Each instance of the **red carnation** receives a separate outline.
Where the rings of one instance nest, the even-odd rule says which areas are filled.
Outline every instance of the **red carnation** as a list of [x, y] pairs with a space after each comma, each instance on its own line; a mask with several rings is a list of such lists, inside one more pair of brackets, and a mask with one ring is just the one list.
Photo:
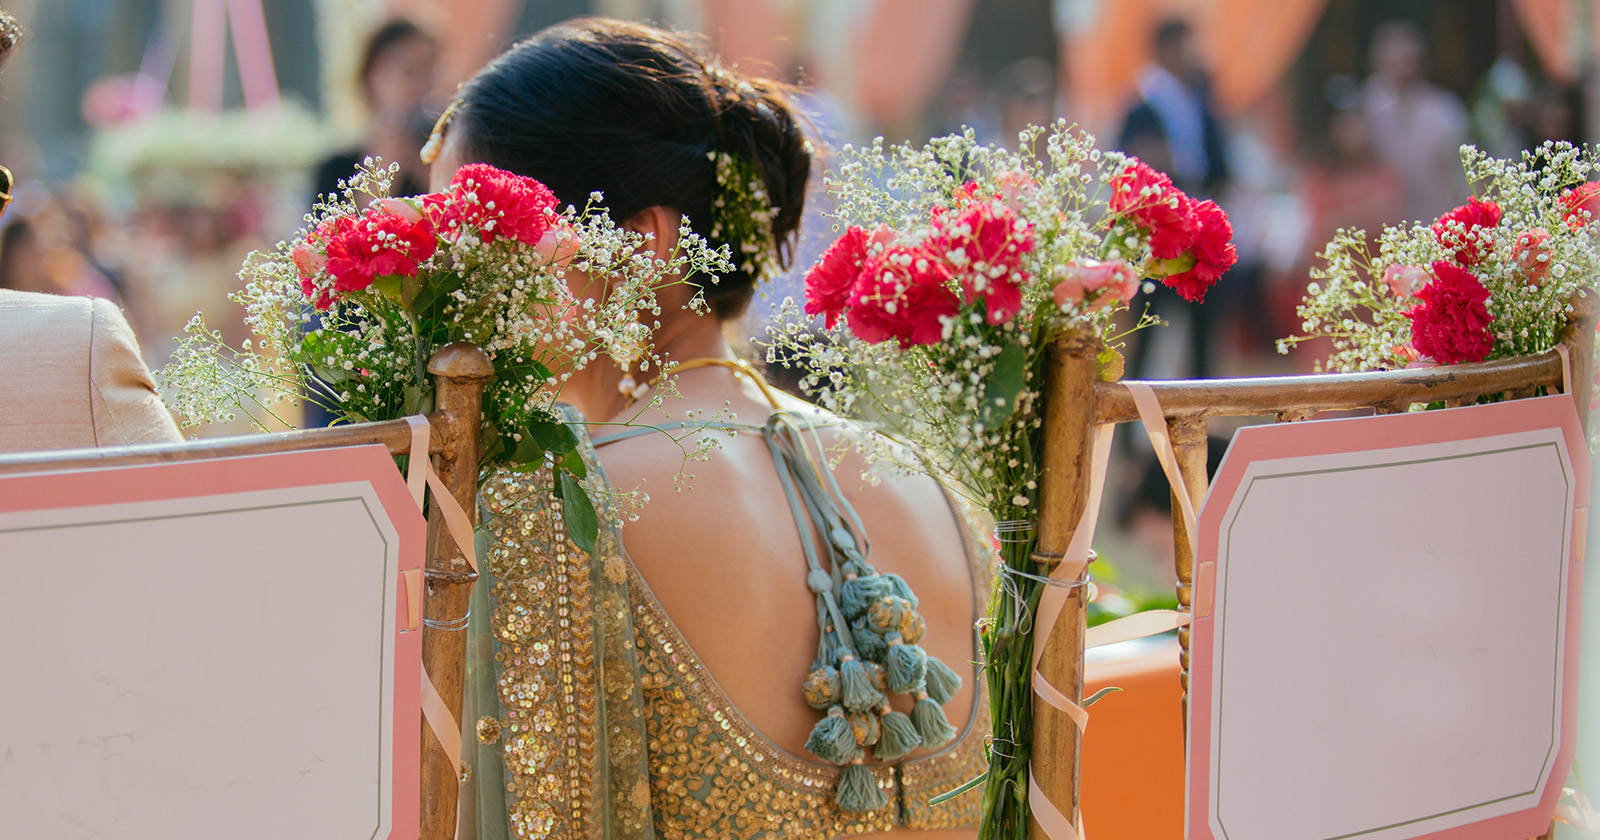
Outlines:
[[1433, 223], [1431, 229], [1441, 246], [1453, 252], [1457, 263], [1463, 267], [1471, 267], [1494, 252], [1493, 229], [1499, 225], [1502, 215], [1500, 207], [1494, 201], [1481, 201], [1474, 197], [1468, 203], [1445, 214]]
[[366, 289], [377, 277], [391, 275], [414, 276], [420, 264], [433, 256], [438, 244], [432, 225], [423, 217], [415, 221], [374, 208], [358, 218], [342, 217], [336, 220], [328, 245], [326, 270], [333, 278], [333, 292], [344, 293]]
[[1566, 192], [1562, 198], [1565, 220], [1571, 229], [1580, 230], [1596, 220], [1600, 220], [1600, 183], [1587, 182]]
[[805, 278], [805, 313], [812, 316], [825, 315], [827, 328], [833, 329], [843, 313], [867, 255], [868, 235], [860, 226], [850, 226], [827, 250]]
[[1036, 247], [1032, 225], [1021, 219], [1008, 207], [987, 201], [974, 201], [957, 213], [935, 212], [933, 220], [934, 229], [927, 246], [932, 258], [946, 260], [960, 269], [966, 301], [971, 302], [982, 296], [985, 302], [987, 319], [990, 324], [1000, 324], [1015, 316], [1022, 307], [1022, 285], [1031, 277], [1021, 269], [1021, 258]]
[[1193, 205], [1193, 215], [1195, 226], [1194, 240], [1188, 254], [1194, 258], [1194, 267], [1162, 278], [1161, 282], [1174, 290], [1185, 300], [1196, 303], [1201, 302], [1207, 292], [1237, 260], [1236, 248], [1231, 241], [1233, 232], [1226, 214], [1215, 202], [1209, 200]]
[[1442, 364], [1482, 361], [1493, 346], [1493, 337], [1488, 327], [1492, 320], [1485, 305], [1489, 292], [1473, 274], [1448, 262], [1438, 261], [1432, 264], [1435, 280], [1415, 293], [1420, 303], [1404, 313], [1412, 322], [1412, 347]]
[[920, 247], [901, 245], [891, 247], [868, 259], [852, 292], [846, 316], [853, 333], [868, 343], [879, 343], [894, 338], [903, 349], [915, 345], [930, 345], [942, 340], [945, 320], [956, 317], [961, 303], [951, 288], [947, 265]]
[[560, 202], [542, 182], [481, 163], [472, 163], [458, 168], [447, 193], [428, 196], [425, 200], [430, 215], [440, 230], [450, 237], [462, 227], [477, 231], [482, 242], [488, 244], [496, 238], [508, 239], [536, 247], [552, 225]]
[[1148, 233], [1153, 257], [1158, 260], [1176, 259], [1188, 249], [1195, 230], [1194, 201], [1174, 186], [1166, 175], [1136, 160], [1111, 181], [1112, 193], [1109, 203], [1110, 214], [1126, 218], [1135, 226]]

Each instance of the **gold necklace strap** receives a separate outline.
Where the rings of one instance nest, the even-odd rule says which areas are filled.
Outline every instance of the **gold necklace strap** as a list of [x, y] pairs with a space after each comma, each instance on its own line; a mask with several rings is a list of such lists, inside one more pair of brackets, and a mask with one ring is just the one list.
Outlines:
[[664, 372], [669, 373], [677, 373], [696, 368], [711, 366], [721, 366], [747, 378], [756, 385], [774, 410], [778, 410], [783, 407], [778, 398], [776, 392], [756, 369], [745, 361], [713, 357], [698, 357], [673, 364]]

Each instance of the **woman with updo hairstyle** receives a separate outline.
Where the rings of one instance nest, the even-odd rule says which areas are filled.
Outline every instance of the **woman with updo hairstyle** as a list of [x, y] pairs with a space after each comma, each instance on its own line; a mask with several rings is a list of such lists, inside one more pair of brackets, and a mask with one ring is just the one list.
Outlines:
[[[814, 153], [785, 86], [740, 75], [690, 37], [635, 23], [585, 17], [547, 29], [509, 49], [464, 85], [431, 143], [436, 191], [465, 163], [482, 162], [543, 181], [563, 203], [584, 206], [596, 192], [617, 224], [643, 234], [658, 257], [672, 252], [684, 218], [694, 232], [733, 254], [733, 272], [662, 286], [651, 341], [675, 381], [658, 405], [651, 404], [654, 371], [626, 370], [604, 358], [573, 374], [562, 390], [564, 417], [578, 429], [592, 498], [639, 490], [644, 503], [602, 530], [593, 553], [582, 552], [565, 535], [548, 471], [501, 474], [486, 482], [481, 503], [491, 541], [469, 621], [462, 836], [540, 838], [975, 837], [981, 795], [929, 803], [986, 769], [987, 707], [976, 669], [978, 593], [986, 591], [994, 560], [982, 532], [933, 479], [884, 474], [869, 482], [852, 442], [868, 431], [772, 389], [735, 356], [726, 337], [765, 278], [789, 262]], [[605, 278], [594, 276], [580, 293], [603, 296]]]

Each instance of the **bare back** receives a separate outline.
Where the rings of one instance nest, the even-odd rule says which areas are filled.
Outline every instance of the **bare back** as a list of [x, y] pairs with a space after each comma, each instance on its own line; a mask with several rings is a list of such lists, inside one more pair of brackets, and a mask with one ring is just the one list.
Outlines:
[[[684, 450], [661, 434], [636, 437], [605, 445], [598, 451], [612, 484], [622, 490], [641, 488], [650, 499], [621, 532], [627, 552], [667, 614], [739, 711], [778, 748], [805, 759], [804, 743], [819, 714], [804, 703], [799, 688], [817, 652], [816, 604], [805, 583], [807, 565], [796, 523], [765, 442], [759, 434], [705, 430], [720, 442], [707, 460], [684, 463]], [[975, 689], [970, 663], [976, 660], [973, 631], [979, 600], [961, 532], [942, 489], [928, 477], [884, 475], [876, 485], [862, 479], [862, 457], [849, 450], [834, 475], [864, 524], [874, 567], [903, 576], [917, 593], [928, 625], [922, 646], [964, 675], [964, 684], [945, 708], [950, 720], [963, 734], [974, 707]], [[755, 387], [724, 368], [688, 370], [678, 380], [683, 399], [671, 398], [664, 414], [652, 410], [632, 423], [662, 423], [682, 419], [688, 409], [703, 417], [719, 412], [739, 422], [761, 424], [773, 410]], [[846, 424], [820, 429], [824, 445], [839, 451], [847, 435], [864, 433]], [[901, 829], [871, 837], [972, 838], [974, 831], [911, 832]], [[796, 399], [784, 406], [813, 415], [820, 411]], [[693, 437], [682, 446], [694, 449]]]

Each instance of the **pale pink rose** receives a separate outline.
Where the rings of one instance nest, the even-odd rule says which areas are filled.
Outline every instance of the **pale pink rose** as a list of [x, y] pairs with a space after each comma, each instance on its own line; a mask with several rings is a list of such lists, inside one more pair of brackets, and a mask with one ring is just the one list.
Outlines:
[[875, 246], [880, 249], [893, 243], [896, 237], [896, 233], [892, 228], [885, 224], [879, 224], [872, 232], [868, 240], [868, 246], [870, 251]]
[[1549, 275], [1551, 257], [1550, 234], [1542, 228], [1532, 228], [1521, 233], [1516, 240], [1513, 250], [1513, 260], [1529, 285], [1540, 286]]
[[307, 243], [301, 243], [293, 249], [292, 258], [296, 267], [304, 277], [310, 277], [314, 275], [324, 267], [328, 261], [328, 257], [324, 254], [312, 249]]
[[1055, 273], [1059, 280], [1053, 292], [1056, 305], [1064, 309], [1073, 304], [1087, 304], [1087, 311], [1095, 311], [1106, 307], [1129, 302], [1139, 290], [1138, 276], [1126, 262], [1119, 260], [1104, 262], [1093, 260], [1084, 261], [1059, 268]]
[[1394, 296], [1402, 299], [1412, 297], [1416, 289], [1432, 281], [1432, 277], [1427, 268], [1413, 265], [1390, 265], [1384, 271], [1383, 282]]
[[388, 197], [377, 199], [372, 203], [372, 207], [384, 213], [402, 218], [409, 223], [414, 224], [422, 219], [422, 213], [409, 202], [399, 198]]
[[542, 235], [534, 250], [544, 259], [546, 263], [564, 267], [577, 252], [579, 245], [576, 231], [563, 220], [558, 220]]

